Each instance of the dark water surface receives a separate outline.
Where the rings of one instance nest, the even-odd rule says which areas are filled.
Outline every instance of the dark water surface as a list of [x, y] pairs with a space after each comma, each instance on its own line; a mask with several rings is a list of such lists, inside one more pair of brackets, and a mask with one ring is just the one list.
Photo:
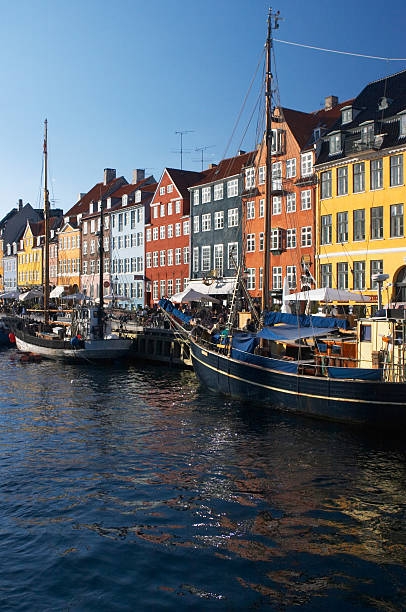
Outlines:
[[0, 352], [1, 415], [0, 492], [0, 610], [229, 610], [401, 610], [406, 609], [406, 456], [404, 440], [391, 440], [338, 425], [322, 423], [227, 401], [199, 387], [192, 373], [134, 364], [105, 366], [42, 364], [21, 364], [14, 350]]

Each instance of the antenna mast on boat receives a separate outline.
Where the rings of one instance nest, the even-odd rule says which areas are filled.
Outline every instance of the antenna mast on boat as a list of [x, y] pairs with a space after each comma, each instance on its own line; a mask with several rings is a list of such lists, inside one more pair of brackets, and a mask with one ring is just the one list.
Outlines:
[[278, 24], [280, 12], [278, 11], [273, 12], [270, 7], [268, 17], [268, 28], [266, 45], [267, 55], [266, 80], [266, 123], [265, 136], [266, 158], [266, 199], [264, 227], [265, 235], [265, 249], [263, 281], [263, 310], [270, 308], [270, 293], [269, 289], [270, 283], [270, 258], [271, 236], [271, 202], [272, 180], [272, 85], [271, 62], [272, 34], [272, 29], [278, 29]]
[[44, 227], [45, 234], [44, 257], [44, 281], [43, 279], [44, 287], [44, 318], [45, 324], [49, 324], [49, 195], [48, 188], [47, 165], [47, 119], [45, 119], [44, 146]]
[[104, 247], [103, 243], [104, 235], [104, 226], [103, 205], [103, 201], [101, 198], [100, 205], [100, 220], [99, 243], [99, 305], [98, 312], [99, 328], [100, 338], [104, 337], [103, 317], [104, 303], [103, 273], [104, 265]]

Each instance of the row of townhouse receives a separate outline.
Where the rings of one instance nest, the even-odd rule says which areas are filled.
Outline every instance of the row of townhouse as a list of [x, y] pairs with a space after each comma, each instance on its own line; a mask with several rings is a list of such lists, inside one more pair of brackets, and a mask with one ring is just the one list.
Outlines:
[[[375, 273], [388, 273], [388, 299], [406, 303], [406, 282], [404, 220], [404, 156], [406, 149], [406, 76], [404, 71], [367, 85], [356, 98], [339, 103], [335, 96], [326, 97], [323, 109], [311, 114], [282, 107], [274, 108], [272, 120], [272, 153], [269, 171], [271, 200], [270, 221], [269, 283], [273, 300], [280, 302], [285, 277], [291, 291], [321, 286], [361, 290], [376, 296]], [[114, 298], [119, 305], [132, 308], [156, 303], [160, 297], [174, 295], [190, 284], [197, 288], [220, 280], [224, 297], [232, 292], [238, 267], [242, 267], [248, 289], [254, 299], [261, 300], [264, 278], [267, 160], [263, 141], [254, 152], [243, 152], [199, 172], [166, 168], [158, 181], [137, 169], [130, 184], [112, 168], [104, 170], [104, 179], [86, 193], [81, 193], [75, 205], [64, 215], [59, 211], [52, 211], [50, 250], [50, 281], [62, 291], [82, 291], [92, 299], [99, 295], [100, 270], [99, 241], [102, 234], [104, 255], [102, 282], [104, 293]], [[41, 212], [21, 205], [0, 222], [1, 280], [4, 289], [28, 288], [42, 283], [43, 217]]]

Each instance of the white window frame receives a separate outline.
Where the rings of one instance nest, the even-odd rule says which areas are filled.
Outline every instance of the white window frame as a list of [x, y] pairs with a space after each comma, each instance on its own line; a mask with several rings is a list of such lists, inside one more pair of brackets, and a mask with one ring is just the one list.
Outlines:
[[311, 247], [312, 245], [312, 226], [305, 226], [301, 227], [301, 247]]
[[239, 222], [238, 218], [239, 216], [238, 212], [238, 208], [231, 208], [233, 209], [228, 209], [228, 220], [227, 218], [228, 223], [228, 227], [237, 227]]
[[222, 183], [218, 183], [214, 185], [214, 198], [213, 196], [214, 201], [217, 201], [223, 199], [224, 195], [224, 184]]
[[224, 229], [224, 211], [222, 210], [214, 213], [214, 230]]
[[282, 197], [280, 196], [273, 196], [272, 199], [272, 215], [278, 215], [282, 213]]
[[296, 193], [294, 192], [292, 193], [288, 193], [286, 197], [286, 209], [287, 213], [291, 213], [296, 212]]
[[286, 159], [286, 178], [292, 178], [296, 177], [296, 158]]
[[313, 152], [309, 152], [305, 153], [301, 153], [301, 175], [302, 177], [311, 176], [313, 173]]
[[207, 186], [202, 188], [202, 204], [207, 203], [209, 203], [211, 200], [211, 187], [209, 186]]
[[237, 178], [227, 182], [227, 197], [229, 198], [233, 197], [238, 196], [238, 178]]
[[255, 219], [255, 202], [254, 200], [252, 201], [247, 201], [246, 207], [247, 215], [247, 220], [254, 219]]

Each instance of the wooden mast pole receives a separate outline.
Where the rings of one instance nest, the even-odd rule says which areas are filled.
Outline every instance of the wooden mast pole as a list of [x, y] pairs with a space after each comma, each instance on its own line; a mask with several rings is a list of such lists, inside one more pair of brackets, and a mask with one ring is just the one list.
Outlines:
[[47, 152], [47, 119], [45, 119], [44, 150], [44, 227], [45, 234], [44, 255], [44, 277], [43, 281], [44, 303], [44, 318], [45, 324], [49, 324], [49, 196], [48, 187]]
[[279, 11], [273, 13], [270, 7], [268, 17], [268, 26], [266, 46], [267, 61], [265, 82], [266, 96], [266, 117], [265, 140], [266, 162], [266, 178], [265, 189], [266, 193], [264, 226], [265, 238], [263, 281], [263, 289], [262, 302], [263, 310], [270, 308], [270, 258], [271, 236], [271, 206], [272, 202], [271, 198], [272, 186], [272, 89], [271, 59], [272, 37], [272, 19], [274, 19], [274, 29], [278, 28]]
[[99, 243], [99, 305], [98, 312], [99, 326], [100, 338], [104, 337], [103, 319], [104, 303], [103, 271], [104, 267], [104, 226], [103, 203], [103, 199], [101, 199], [100, 206], [100, 220]]

